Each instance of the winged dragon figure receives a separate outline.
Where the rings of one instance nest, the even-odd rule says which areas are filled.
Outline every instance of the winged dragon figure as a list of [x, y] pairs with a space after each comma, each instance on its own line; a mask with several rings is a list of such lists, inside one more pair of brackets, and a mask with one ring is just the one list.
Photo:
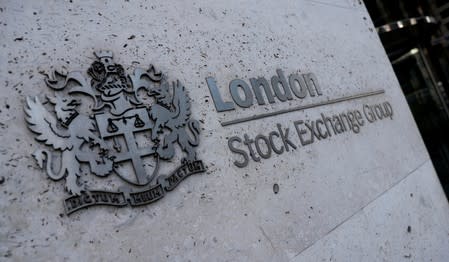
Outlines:
[[[30, 130], [36, 134], [36, 140], [43, 143], [47, 146], [61, 152], [60, 159], [59, 170], [55, 171], [54, 156], [46, 149], [39, 149], [32, 154], [41, 168], [46, 168], [47, 174], [51, 179], [56, 180], [66, 179], [66, 189], [72, 194], [78, 195], [85, 190], [85, 186], [79, 184], [78, 179], [81, 173], [80, 162], [84, 162], [89, 163], [92, 173], [98, 176], [106, 176], [113, 170], [113, 160], [107, 156], [107, 146], [94, 132], [95, 130], [94, 121], [87, 116], [79, 114], [75, 108], [81, 103], [72, 97], [64, 98], [58, 96], [53, 97], [47, 97], [48, 101], [54, 105], [56, 116], [48, 111], [38, 97], [31, 98], [27, 96], [25, 110], [27, 123]], [[81, 149], [86, 142], [92, 148], [97, 145], [99, 148], [98, 153], [93, 150], [85, 151]]]
[[161, 85], [151, 87], [147, 94], [155, 97], [156, 104], [152, 105], [149, 111], [150, 116], [155, 122], [151, 134], [151, 140], [158, 140], [159, 134], [164, 133], [164, 129], [168, 129], [169, 133], [164, 136], [161, 143], [159, 143], [156, 150], [160, 158], [167, 160], [172, 158], [175, 153], [175, 143], [178, 143], [181, 148], [186, 154], [186, 160], [191, 161], [196, 159], [196, 153], [194, 147], [198, 145], [199, 141], [198, 137], [200, 132], [198, 120], [189, 120], [191, 113], [188, 92], [179, 80], [172, 83], [173, 88], [173, 96], [171, 95], [168, 81], [162, 78]]

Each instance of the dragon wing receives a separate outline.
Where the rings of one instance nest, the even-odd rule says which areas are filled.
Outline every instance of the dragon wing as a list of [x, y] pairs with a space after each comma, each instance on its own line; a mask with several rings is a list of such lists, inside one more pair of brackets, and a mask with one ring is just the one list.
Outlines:
[[45, 108], [37, 97], [33, 98], [27, 97], [26, 101], [26, 105], [24, 109], [26, 114], [26, 120], [28, 124], [29, 129], [33, 132], [37, 134], [36, 139], [37, 141], [45, 143], [45, 145], [50, 146], [57, 150], [61, 150], [72, 149], [73, 146], [68, 138], [71, 137], [69, 133], [62, 130], [58, 129], [56, 124], [57, 122], [55, 117]]
[[177, 84], [173, 83], [173, 94], [174, 92], [173, 99], [173, 105], [175, 109], [175, 114], [172, 118], [173, 123], [175, 127], [180, 127], [185, 125], [189, 119], [191, 114], [190, 105], [190, 100], [188, 96], [188, 93], [184, 86], [184, 84], [183, 86], [179, 80], [175, 83]]

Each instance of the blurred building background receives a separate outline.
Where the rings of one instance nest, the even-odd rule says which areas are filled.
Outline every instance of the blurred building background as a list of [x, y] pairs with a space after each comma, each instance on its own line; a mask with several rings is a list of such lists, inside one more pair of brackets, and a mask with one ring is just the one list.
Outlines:
[[375, 25], [410, 107], [446, 194], [449, 198], [449, 101], [448, 97], [449, 91], [449, 0], [400, 0], [396, 1], [384, 0], [365, 0], [365, 4]]

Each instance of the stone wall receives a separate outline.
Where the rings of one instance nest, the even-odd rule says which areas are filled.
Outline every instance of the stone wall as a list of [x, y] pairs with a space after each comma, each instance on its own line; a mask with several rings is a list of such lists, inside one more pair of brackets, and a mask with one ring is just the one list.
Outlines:
[[[448, 261], [449, 209], [425, 147], [390, 64], [363, 4], [356, 0], [288, 1], [134, 1], [3, 1], [0, 5], [0, 69], [1, 91], [0, 96], [1, 178], [0, 253], [3, 259], [42, 261], [129, 260], [152, 261], [328, 261]], [[64, 181], [51, 181], [32, 156], [34, 150], [45, 147], [27, 127], [24, 110], [27, 96], [46, 101], [46, 95], [57, 94], [44, 83], [53, 70], [80, 71], [85, 77], [97, 50], [111, 50], [117, 63], [122, 64], [128, 75], [137, 67], [148, 68], [150, 64], [165, 74], [169, 82], [179, 80], [190, 94], [192, 115], [200, 124], [200, 141], [196, 156], [208, 167], [206, 172], [189, 176], [157, 202], [137, 207], [94, 206], [66, 215], [62, 201], [69, 196]], [[314, 75], [321, 91], [301, 98], [292, 93], [291, 99], [282, 99], [284, 85], [278, 83], [279, 95], [273, 88], [272, 77], [279, 77], [277, 69], [282, 70], [287, 80], [290, 75]], [[259, 104], [250, 79], [265, 78], [274, 94], [273, 101]], [[120, 185], [114, 173], [103, 179], [84, 172], [80, 179], [93, 189]], [[206, 77], [214, 80], [223, 102], [232, 102], [235, 110], [217, 111]], [[235, 78], [245, 82], [247, 89], [237, 80], [234, 96], [246, 100], [243, 90], [252, 91], [253, 101], [245, 107], [235, 103], [228, 87]], [[169, 174], [181, 161], [182, 153], [178, 146], [174, 160], [161, 162], [160, 174]], [[325, 126], [326, 118], [341, 117], [346, 129]]]

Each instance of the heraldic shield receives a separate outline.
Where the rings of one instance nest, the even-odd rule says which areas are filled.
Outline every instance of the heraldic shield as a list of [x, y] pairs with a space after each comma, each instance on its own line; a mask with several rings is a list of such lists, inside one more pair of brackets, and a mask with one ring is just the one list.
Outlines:
[[[151, 203], [160, 199], [190, 175], [206, 171], [203, 161], [197, 159], [196, 148], [199, 143], [200, 126], [197, 120], [190, 119], [191, 107], [187, 90], [179, 80], [169, 83], [165, 75], [157, 71], [151, 64], [148, 69], [135, 68], [132, 74], [127, 75], [123, 66], [114, 62], [112, 52], [108, 51], [95, 52], [96, 59], [87, 70], [87, 77], [80, 71], [67, 72], [55, 71], [44, 81], [55, 93], [44, 97], [28, 97], [25, 106], [26, 119], [29, 129], [36, 134], [36, 140], [47, 146], [34, 151], [33, 156], [40, 167], [46, 170], [48, 177], [56, 181], [65, 179], [65, 187], [70, 195], [64, 202], [66, 213], [70, 214], [80, 209], [94, 205], [137, 206]], [[82, 166], [89, 166], [89, 173], [100, 178], [116, 175], [128, 186], [120, 186], [117, 191], [107, 191], [103, 189], [92, 190], [90, 185], [81, 182]], [[168, 174], [159, 174], [160, 165], [166, 163], [174, 158], [177, 151], [183, 154], [181, 163]], [[132, 165], [131, 170], [124, 171], [120, 167], [125, 164]], [[143, 143], [137, 139], [138, 134], [143, 138]]]
[[[158, 172], [159, 163], [159, 159], [153, 143], [144, 147], [138, 147], [137, 142], [135, 137], [135, 133], [148, 131], [150, 133], [154, 126], [150, 119], [146, 108], [137, 108], [135, 109], [131, 109], [118, 116], [115, 116], [109, 113], [104, 113], [96, 114], [95, 118], [98, 128], [100, 134], [103, 139], [112, 141], [112, 146], [109, 144], [113, 150], [114, 162], [118, 163], [126, 161], [131, 161], [135, 173], [135, 177], [130, 177], [125, 174], [118, 172], [117, 173], [122, 179], [131, 184], [142, 186], [150, 183]], [[142, 159], [145, 157], [150, 157], [154, 159], [153, 170], [151, 174], [147, 174]], [[125, 145], [120, 145], [118, 139], [119, 137], [123, 137]]]

